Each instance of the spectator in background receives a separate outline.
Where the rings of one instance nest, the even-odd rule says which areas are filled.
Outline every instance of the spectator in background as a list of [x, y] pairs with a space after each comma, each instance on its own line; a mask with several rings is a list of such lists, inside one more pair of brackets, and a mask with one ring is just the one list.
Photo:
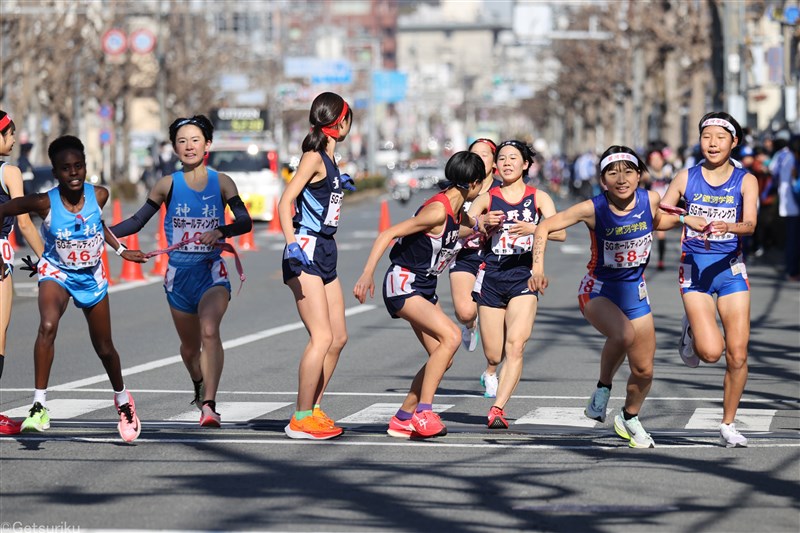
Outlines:
[[796, 135], [791, 137], [790, 142], [775, 154], [771, 168], [773, 176], [778, 188], [778, 208], [779, 216], [783, 219], [785, 231], [784, 256], [784, 274], [789, 281], [800, 281], [800, 207], [798, 203], [798, 199], [793, 190], [794, 183], [797, 178], [797, 163], [800, 152], [800, 136]]
[[759, 204], [757, 224], [753, 237], [752, 245], [754, 258], [761, 257], [768, 249], [776, 244], [776, 234], [775, 227], [778, 216], [777, 186], [773, 181], [769, 168], [770, 156], [763, 147], [756, 146], [750, 171], [757, 179], [759, 187]]
[[178, 158], [170, 142], [166, 141], [161, 141], [158, 157], [156, 164], [157, 179], [160, 179], [161, 177], [170, 175], [177, 170]]
[[33, 147], [33, 143], [22, 143], [20, 146], [20, 155], [17, 161], [17, 166], [22, 174], [28, 172], [32, 172], [33, 166], [30, 161], [29, 157]]
[[579, 156], [575, 161], [574, 165], [573, 188], [573, 193], [578, 197], [584, 200], [593, 197], [593, 183], [595, 179], [597, 162], [595, 154], [591, 151], [587, 151]]

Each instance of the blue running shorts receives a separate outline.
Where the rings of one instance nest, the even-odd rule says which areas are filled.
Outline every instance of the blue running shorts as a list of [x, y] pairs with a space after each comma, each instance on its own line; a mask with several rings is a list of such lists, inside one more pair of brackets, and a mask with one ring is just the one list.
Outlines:
[[193, 314], [197, 313], [199, 303], [205, 292], [212, 287], [221, 286], [226, 288], [230, 297], [231, 287], [225, 261], [220, 257], [212, 261], [204, 262], [189, 266], [174, 266], [169, 263], [165, 277], [164, 286], [168, 302], [171, 307], [185, 313]]

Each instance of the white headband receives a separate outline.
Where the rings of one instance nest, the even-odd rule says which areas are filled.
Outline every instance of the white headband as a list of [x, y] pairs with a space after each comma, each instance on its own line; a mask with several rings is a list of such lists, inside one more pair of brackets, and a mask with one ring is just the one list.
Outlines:
[[705, 127], [710, 126], [718, 126], [722, 127], [727, 130], [731, 133], [733, 137], [737, 137], [736, 129], [733, 124], [728, 121], [724, 119], [718, 118], [710, 118], [702, 123], [701, 128], [701, 132]]
[[624, 152], [620, 152], [609, 155], [600, 161], [600, 168], [601, 174], [609, 164], [618, 161], [628, 161], [634, 163], [638, 168], [639, 162], [638, 158], [634, 155], [629, 153]]

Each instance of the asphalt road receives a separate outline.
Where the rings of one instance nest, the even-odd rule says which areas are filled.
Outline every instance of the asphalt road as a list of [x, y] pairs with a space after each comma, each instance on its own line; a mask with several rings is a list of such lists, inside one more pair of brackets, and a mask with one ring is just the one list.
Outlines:
[[[308, 338], [280, 273], [281, 239], [262, 225], [255, 230], [258, 250], [242, 254], [248, 281], [233, 299], [221, 329], [226, 348], [226, 365], [218, 398], [222, 429], [199, 429], [188, 374], [183, 367], [160, 280], [113, 286], [111, 297], [114, 338], [144, 427], [140, 439], [128, 446], [117, 435], [110, 386], [91, 347], [82, 313], [71, 307], [61, 322], [48, 398], [53, 422], [49, 432], [0, 438], [0, 531], [123, 529], [333, 531], [455, 531], [526, 530], [557, 531], [797, 531], [800, 527], [800, 353], [800, 289], [781, 281], [769, 261], [748, 265], [753, 296], [750, 376], [736, 425], [751, 439], [747, 449], [721, 448], [716, 429], [721, 413], [723, 364], [690, 369], [682, 365], [676, 349], [682, 312], [676, 285], [678, 233], [672, 235], [666, 272], [649, 271], [647, 279], [657, 330], [655, 381], [640, 418], [658, 446], [650, 450], [632, 450], [614, 434], [612, 416], [622, 405], [627, 368], [620, 369], [609, 406], [614, 410], [605, 425], [585, 419], [581, 413], [597, 379], [602, 338], [582, 319], [574, 296], [588, 260], [588, 234], [584, 228], [571, 228], [567, 242], [548, 247], [547, 269], [552, 285], [541, 301], [520, 384], [506, 411], [515, 422], [508, 431], [487, 430], [484, 419], [492, 400], [483, 398], [478, 378], [484, 367], [482, 352], [459, 351], [434, 403], [450, 431], [446, 437], [424, 442], [401, 441], [385, 435], [386, 424], [423, 361], [422, 350], [405, 321], [390, 319], [379, 297], [362, 306], [350, 294], [377, 232], [381, 197], [370, 195], [346, 203], [339, 235], [339, 273], [346, 293], [349, 339], [323, 407], [348, 430], [340, 439], [321, 443], [289, 440], [282, 430], [293, 410], [298, 360]], [[1, 411], [20, 417], [31, 403], [33, 378], [32, 350], [39, 319], [34, 288], [20, 275], [0, 399]], [[393, 223], [410, 214], [424, 197], [416, 196], [406, 208], [390, 201]], [[439, 292], [444, 310], [453, 313], [448, 281], [442, 279]], [[154, 221], [141, 236], [141, 249], [153, 249]], [[119, 274], [120, 264], [112, 253], [111, 272]]]

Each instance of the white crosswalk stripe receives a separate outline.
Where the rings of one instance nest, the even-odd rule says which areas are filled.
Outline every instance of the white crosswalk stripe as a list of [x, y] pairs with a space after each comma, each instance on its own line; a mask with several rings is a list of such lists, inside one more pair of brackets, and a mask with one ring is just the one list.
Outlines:
[[[749, 409], [739, 408], [735, 418], [736, 428], [741, 431], [769, 431], [772, 420], [777, 411], [772, 409]], [[705, 430], [718, 429], [722, 419], [723, 412], [722, 408], [696, 408], [684, 429], [703, 429]]]
[[[388, 424], [391, 417], [395, 415], [400, 406], [398, 403], [375, 403], [368, 407], [346, 417], [337, 420], [337, 424]], [[434, 412], [441, 413], [453, 407], [453, 405], [441, 404], [434, 404]]]
[[584, 408], [562, 407], [540, 407], [528, 413], [514, 422], [515, 425], [522, 424], [548, 425], [591, 428], [596, 426], [598, 422], [588, 418], [584, 414]]
[[[245, 422], [285, 407], [292, 404], [289, 402], [229, 402], [217, 402], [216, 407], [216, 411], [221, 414], [223, 422]], [[191, 410], [169, 418], [166, 420], [173, 421], [190, 421], [195, 422], [199, 421], [199, 410], [195, 408]]]

